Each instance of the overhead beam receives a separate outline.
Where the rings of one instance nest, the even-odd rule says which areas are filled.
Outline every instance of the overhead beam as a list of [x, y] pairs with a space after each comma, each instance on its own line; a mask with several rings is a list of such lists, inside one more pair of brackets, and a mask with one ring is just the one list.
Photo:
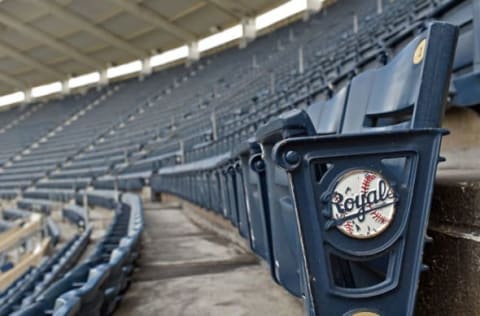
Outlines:
[[235, 1], [229, 0], [207, 0], [207, 2], [213, 5], [219, 9], [223, 12], [233, 17], [239, 21], [243, 18], [252, 16], [252, 12], [249, 12], [243, 7]]
[[25, 54], [19, 50], [7, 44], [2, 42], [0, 45], [0, 53], [8, 55], [14, 59], [24, 64], [36, 69], [57, 79], [64, 77], [64, 74], [55, 70], [48, 66], [40, 62]]
[[22, 33], [30, 37], [40, 41], [43, 44], [45, 44], [63, 54], [81, 63], [94, 69], [99, 69], [103, 67], [102, 64], [96, 61], [92, 58], [80, 52], [76, 49], [56, 39], [52, 36], [33, 27], [27, 24], [21, 22], [17, 19], [5, 13], [0, 11], [0, 19], [1, 23], [13, 28]]
[[228, 15], [238, 21], [242, 20], [243, 15], [233, 10], [223, 2], [220, 0], [221, 1], [213, 0], [207, 0], [207, 2], [215, 7], [224, 13]]
[[45, 9], [50, 13], [60, 18], [70, 24], [88, 32], [98, 38], [99, 38], [108, 43], [127, 52], [133, 56], [141, 59], [148, 56], [146, 53], [121, 38], [99, 26], [94, 24], [90, 21], [81, 16], [66, 9], [52, 1], [48, 0], [33, 0], [32, 2], [37, 4]]
[[14, 88], [18, 88], [18, 89], [22, 90], [26, 89], [27, 85], [23, 82], [19, 80], [12, 77], [10, 77], [4, 74], [0, 73], [0, 81]]
[[187, 8], [186, 9], [181, 11], [175, 15], [171, 17], [169, 17], [169, 21], [172, 22], [174, 22], [188, 15], [192, 14], [197, 11], [201, 9], [207, 5], [207, 3], [203, 1], [200, 1]]
[[140, 4], [130, 0], [111, 0], [123, 9], [127, 11], [131, 14], [158, 27], [180, 39], [187, 42], [196, 40], [196, 35], [178, 26], [171, 22], [167, 19], [159, 14], [153, 11], [146, 8]]

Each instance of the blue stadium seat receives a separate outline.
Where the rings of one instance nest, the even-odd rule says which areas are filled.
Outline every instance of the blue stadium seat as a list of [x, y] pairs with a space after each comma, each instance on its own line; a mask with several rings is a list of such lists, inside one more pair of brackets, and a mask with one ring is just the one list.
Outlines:
[[263, 190], [268, 191], [268, 203], [270, 211], [270, 233], [271, 237], [274, 261], [275, 265], [273, 269], [276, 280], [295, 295], [300, 297], [307, 295], [306, 291], [305, 282], [301, 277], [304, 276], [302, 254], [293, 200], [291, 195], [286, 171], [275, 165], [272, 159], [272, 148], [278, 141], [287, 138], [311, 135], [325, 135], [338, 133], [348, 90], [346, 86], [331, 99], [314, 103], [305, 110], [293, 110], [281, 115], [258, 129], [256, 137], [262, 148], [266, 176]]
[[81, 299], [72, 292], [68, 292], [68, 294], [65, 294], [56, 300], [54, 308], [52, 315], [55, 316], [69, 316], [80, 315], [81, 305]]
[[274, 265], [272, 249], [272, 243], [270, 233], [270, 215], [268, 203], [268, 197], [265, 182], [265, 168], [263, 160], [261, 157], [261, 151], [260, 147], [253, 139], [249, 139], [248, 141], [238, 146], [236, 155], [238, 156], [244, 180], [245, 193], [244, 197], [238, 194], [239, 198], [244, 198], [247, 206], [249, 216], [250, 228], [249, 238], [251, 247], [254, 252], [268, 262], [272, 270], [272, 276], [275, 276], [273, 269]]
[[79, 308], [77, 315], [88, 315], [97, 316], [101, 315], [101, 307], [104, 301], [104, 296], [103, 291], [105, 282], [109, 275], [109, 265], [99, 265], [90, 269], [86, 280], [81, 286], [71, 291], [65, 293], [56, 299], [54, 310], [56, 310], [66, 305], [73, 306], [68, 308], [68, 310], [73, 309], [75, 307]]
[[[444, 132], [440, 127], [458, 30], [449, 24], [433, 23], [428, 29], [409, 44], [386, 66], [357, 75], [351, 83], [339, 136], [319, 136], [291, 137], [277, 143], [273, 149], [273, 160], [290, 174], [313, 302], [316, 314], [332, 313], [344, 315], [362, 311], [393, 315], [412, 315], [415, 302], [413, 298], [421, 268], [421, 256], [441, 137]], [[362, 196], [369, 196], [369, 205]], [[372, 182], [379, 186], [371, 188]]]

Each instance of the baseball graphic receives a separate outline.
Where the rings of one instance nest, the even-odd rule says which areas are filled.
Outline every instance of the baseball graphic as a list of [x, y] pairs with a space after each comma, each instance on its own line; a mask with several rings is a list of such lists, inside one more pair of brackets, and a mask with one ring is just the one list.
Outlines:
[[372, 238], [382, 233], [389, 226], [393, 219], [395, 212], [395, 204], [397, 200], [395, 192], [387, 180], [380, 174], [376, 172], [367, 170], [355, 170], [342, 175], [337, 182], [332, 194], [331, 207], [332, 220], [334, 221], [336, 227], [344, 234], [350, 237], [360, 239]]

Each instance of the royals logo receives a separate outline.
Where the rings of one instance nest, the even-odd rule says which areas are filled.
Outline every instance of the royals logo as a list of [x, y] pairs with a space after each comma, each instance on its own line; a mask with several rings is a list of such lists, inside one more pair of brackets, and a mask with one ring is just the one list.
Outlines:
[[393, 219], [395, 211], [396, 195], [389, 183], [383, 176], [376, 172], [365, 170], [355, 170], [342, 175], [337, 182], [332, 194], [331, 205], [332, 224], [338, 228], [341, 232], [350, 237], [360, 239], [371, 238], [376, 236], [383, 232], [389, 226]]

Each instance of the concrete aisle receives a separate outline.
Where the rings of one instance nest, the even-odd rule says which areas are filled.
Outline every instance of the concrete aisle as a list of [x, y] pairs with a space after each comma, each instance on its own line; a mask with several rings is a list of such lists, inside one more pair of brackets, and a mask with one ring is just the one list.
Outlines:
[[297, 316], [303, 315], [303, 307], [300, 302], [274, 283], [265, 267], [261, 265], [255, 257], [227, 239], [199, 227], [190, 221], [182, 209], [169, 207], [164, 204], [146, 202], [144, 206], [146, 227], [143, 235], [142, 254], [137, 271], [135, 271], [132, 285], [125, 295], [115, 315], [157, 316], [161, 315], [176, 316], [236, 316], [259, 315]]

